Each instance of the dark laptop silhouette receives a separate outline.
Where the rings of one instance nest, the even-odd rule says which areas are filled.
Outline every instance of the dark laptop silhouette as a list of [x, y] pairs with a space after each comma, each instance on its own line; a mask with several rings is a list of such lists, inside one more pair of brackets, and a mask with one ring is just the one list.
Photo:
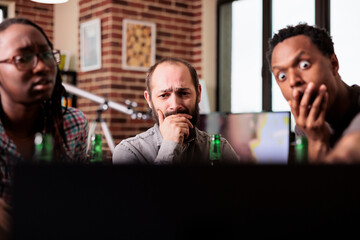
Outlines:
[[359, 212], [360, 188], [356, 186], [360, 179], [358, 166], [340, 166], [334, 167], [322, 166], [268, 165], [247, 165], [215, 167], [145, 166], [112, 166], [20, 165], [15, 170], [14, 215], [14, 239], [233, 239], [269, 237], [292, 237], [324, 236], [350, 233], [352, 229], [357, 229]]

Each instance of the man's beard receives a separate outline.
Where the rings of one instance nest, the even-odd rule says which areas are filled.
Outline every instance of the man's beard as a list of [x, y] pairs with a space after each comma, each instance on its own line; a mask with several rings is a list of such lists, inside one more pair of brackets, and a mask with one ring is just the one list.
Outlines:
[[[192, 116], [192, 117], [189, 121], [191, 122], [194, 127], [192, 130], [190, 127], [190, 136], [192, 136], [195, 132], [195, 128], [197, 125], [200, 117], [199, 108], [199, 104], [197, 100], [196, 99], [195, 109], [194, 107], [194, 111], [191, 115], [189, 109], [183, 109], [174, 111], [166, 112], [164, 114], [164, 118], [176, 114], [187, 114]], [[155, 107], [152, 101], [151, 100], [152, 112], [152, 116], [155, 122], [160, 126], [159, 122], [159, 118]]]

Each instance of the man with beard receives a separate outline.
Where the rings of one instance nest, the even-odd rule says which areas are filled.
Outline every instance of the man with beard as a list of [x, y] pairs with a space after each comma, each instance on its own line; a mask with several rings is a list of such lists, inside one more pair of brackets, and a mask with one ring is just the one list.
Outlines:
[[[152, 114], [156, 123], [152, 128], [131, 138], [124, 140], [116, 146], [113, 156], [113, 163], [123, 163], [127, 164], [131, 163], [152, 164], [210, 164], [209, 156], [210, 148], [210, 136], [206, 133], [196, 128], [199, 117], [199, 103], [201, 99], [201, 88], [196, 71], [189, 63], [181, 59], [173, 58], [165, 58], [149, 68], [146, 79], [146, 89], [144, 96], [149, 106], [152, 110]], [[228, 141], [222, 138], [221, 143], [222, 163], [238, 163], [238, 157]]]
[[269, 42], [268, 60], [275, 78], [285, 98], [290, 106], [296, 122], [295, 134], [307, 137], [309, 160], [312, 163], [322, 162], [327, 163], [348, 163], [359, 162], [360, 158], [360, 89], [359, 85], [349, 86], [343, 81], [338, 73], [339, 63], [334, 51], [332, 39], [325, 30], [305, 24], [301, 24], [281, 29]]

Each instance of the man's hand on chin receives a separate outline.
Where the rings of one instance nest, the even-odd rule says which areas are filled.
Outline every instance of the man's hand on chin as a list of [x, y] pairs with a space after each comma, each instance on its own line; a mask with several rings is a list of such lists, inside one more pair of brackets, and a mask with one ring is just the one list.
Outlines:
[[181, 113], [168, 116], [165, 119], [164, 115], [161, 110], [157, 110], [159, 121], [159, 126], [163, 139], [164, 139], [179, 143], [179, 144], [183, 144], [184, 140], [189, 136], [189, 129], [194, 127], [190, 121], [192, 117], [191, 115]]

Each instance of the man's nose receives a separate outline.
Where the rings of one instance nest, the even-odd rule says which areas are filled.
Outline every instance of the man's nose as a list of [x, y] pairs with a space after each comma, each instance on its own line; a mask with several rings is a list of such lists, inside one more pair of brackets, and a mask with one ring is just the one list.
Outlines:
[[303, 82], [304, 84], [304, 82], [301, 76], [296, 69], [292, 69], [288, 71], [288, 79], [291, 87], [294, 87], [302, 85]]
[[170, 98], [169, 99], [169, 110], [171, 111], [175, 111], [181, 108], [181, 100], [176, 94], [172, 94]]

